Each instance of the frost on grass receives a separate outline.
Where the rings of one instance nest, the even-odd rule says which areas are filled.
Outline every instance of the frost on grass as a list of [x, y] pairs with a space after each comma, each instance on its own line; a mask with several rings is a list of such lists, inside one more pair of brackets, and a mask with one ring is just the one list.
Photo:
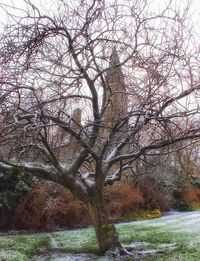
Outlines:
[[[154, 256], [154, 260], [161, 260], [156, 258], [159, 252], [164, 252], [164, 260], [166, 261], [179, 260], [179, 255], [182, 261], [194, 261], [200, 260], [200, 249], [199, 251], [200, 239], [199, 235], [200, 233], [200, 211], [196, 211], [194, 212], [183, 213], [162, 217], [157, 219], [142, 221], [130, 222], [132, 223], [118, 224], [117, 227], [121, 240], [133, 249], [136, 255], [145, 255], [149, 254]], [[62, 259], [66, 257], [65, 253], [68, 253], [68, 257], [72, 258], [73, 254], [76, 259], [81, 256], [81, 261], [88, 260], [87, 257], [90, 257], [89, 261], [94, 260], [107, 260], [91, 254], [82, 254], [85, 253], [97, 252], [98, 248], [93, 228], [85, 228], [76, 230], [28, 235], [20, 235], [5, 237], [0, 237], [0, 249], [5, 249], [0, 252], [0, 260], [11, 261], [20, 261], [33, 260], [26, 257], [36, 256], [36, 260], [51, 260], [50, 255], [54, 257], [56, 253], [61, 258], [52, 260], [71, 260], [69, 259]], [[40, 253], [48, 253], [43, 259], [37, 259], [37, 257], [42, 257]], [[191, 250], [194, 257], [195, 258], [191, 259]], [[170, 253], [169, 259], [166, 253]], [[190, 255], [190, 259], [186, 258]], [[62, 253], [57, 253], [61, 250]], [[182, 252], [184, 248], [184, 254]]]
[[[121, 239], [127, 242], [131, 242], [130, 239], [141, 241], [151, 242], [151, 244], [145, 249], [145, 246], [142, 250], [156, 249], [166, 250], [165, 257], [167, 253], [171, 253], [169, 257], [172, 257], [174, 252], [176, 256], [180, 251], [184, 257], [181, 261], [188, 261], [188, 259], [184, 259], [187, 252], [194, 251], [198, 252], [196, 254], [198, 257], [198, 259], [190, 259], [193, 260], [200, 260], [200, 251], [198, 251], [200, 243], [200, 236], [199, 238], [200, 230], [200, 211], [194, 211], [196, 212], [178, 213], [169, 216], [165, 216], [160, 218], [151, 220], [139, 221], [121, 224], [117, 226], [119, 230]], [[184, 249], [185, 253], [182, 253], [182, 249]], [[171, 261], [172, 259], [168, 258], [170, 259], [165, 259]], [[144, 252], [140, 254], [146, 254]]]
[[[165, 216], [156, 219], [150, 220], [141, 221], [129, 222], [128, 225], [140, 226], [149, 227], [159, 227], [171, 229], [176, 229], [176, 231], [179, 227], [182, 230], [186, 229], [187, 225], [190, 231], [192, 231], [193, 230], [191, 229], [195, 227], [199, 229], [200, 229], [200, 211], [193, 211], [195, 212], [180, 213], [182, 212], [173, 215]], [[120, 227], [127, 223], [123, 223], [118, 226]]]
[[30, 259], [25, 255], [17, 251], [13, 250], [1, 250], [0, 253], [0, 260], [3, 261], [26, 261]]
[[[37, 255], [31, 258], [30, 260], [33, 261], [108, 261], [105, 257], [98, 256], [93, 254], [80, 254], [62, 253], [49, 253], [51, 254], [41, 255]], [[108, 260], [110, 261], [112, 260]], [[120, 261], [122, 261], [121, 259]]]

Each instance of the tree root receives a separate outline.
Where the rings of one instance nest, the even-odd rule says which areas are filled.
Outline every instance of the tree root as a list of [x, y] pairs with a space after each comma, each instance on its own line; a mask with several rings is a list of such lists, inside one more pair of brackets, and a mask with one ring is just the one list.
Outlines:
[[168, 253], [170, 253], [176, 249], [177, 247], [173, 244], [169, 244], [169, 246], [166, 245], [164, 248], [152, 249], [144, 250], [144, 246], [151, 245], [148, 243], [143, 243], [139, 244], [139, 242], [134, 243], [136, 244], [124, 245], [123, 244], [121, 249], [119, 249], [119, 251], [120, 255], [125, 256], [132, 256], [139, 260], [141, 260], [137, 258], [150, 258], [155, 255], [160, 255]]

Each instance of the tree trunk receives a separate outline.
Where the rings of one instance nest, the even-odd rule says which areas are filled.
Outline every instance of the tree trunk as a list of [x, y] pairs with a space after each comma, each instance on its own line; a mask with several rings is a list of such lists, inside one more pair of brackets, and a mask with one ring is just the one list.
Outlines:
[[101, 254], [105, 254], [106, 251], [111, 250], [118, 249], [122, 255], [123, 254], [124, 250], [124, 249], [119, 240], [119, 238], [115, 227], [112, 221], [109, 213], [105, 206], [103, 195], [103, 193], [99, 193], [95, 191], [92, 196], [90, 194], [89, 205], [88, 203], [89, 212], [95, 231], [100, 251]]

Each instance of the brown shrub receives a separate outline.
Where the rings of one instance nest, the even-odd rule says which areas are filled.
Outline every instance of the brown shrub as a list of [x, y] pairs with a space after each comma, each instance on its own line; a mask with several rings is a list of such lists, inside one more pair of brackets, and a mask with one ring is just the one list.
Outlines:
[[[54, 228], [61, 227], [81, 227], [90, 224], [90, 219], [85, 205], [74, 197], [69, 190], [60, 185], [49, 182], [41, 182], [35, 186], [24, 196], [20, 200], [17, 205], [15, 214], [16, 218], [16, 227], [22, 229]], [[142, 208], [145, 209], [159, 209], [163, 210], [169, 208], [170, 202], [166, 196], [160, 192], [150, 180], [145, 179], [141, 183], [138, 189], [124, 183], [119, 182], [105, 188], [105, 199], [108, 209], [109, 209], [114, 221], [120, 220], [120, 217], [134, 212]]]
[[144, 206], [143, 204], [144, 209], [148, 209], [151, 210], [156, 209], [165, 210], [165, 211], [170, 209], [174, 203], [171, 198], [170, 198], [159, 190], [157, 186], [148, 178], [144, 178], [140, 181], [139, 185], [139, 189], [141, 192], [143, 196], [144, 200]]
[[[26, 195], [21, 198], [17, 205], [15, 214], [16, 218], [16, 227], [20, 229], [54, 228], [61, 227], [81, 227], [90, 224], [90, 219], [88, 215], [86, 206], [72, 195], [70, 191], [60, 185], [49, 182], [42, 182], [33, 187]], [[119, 220], [120, 216], [131, 213], [136, 210], [137, 210], [143, 205], [144, 201], [141, 193], [137, 189], [133, 189], [129, 184], [117, 183], [110, 187], [105, 188], [105, 201], [111, 213], [115, 220]]]
[[195, 209], [200, 209], [200, 189], [192, 188], [190, 189], [183, 194], [183, 197], [184, 201]]
[[86, 208], [83, 203], [79, 201], [72, 195], [70, 191], [60, 185], [49, 182], [43, 182], [38, 184], [29, 191], [26, 195], [21, 198], [16, 207], [16, 227], [26, 229], [51, 228], [59, 227], [63, 226], [72, 227], [76, 227], [88, 225], [90, 223]]
[[114, 218], [114, 219], [118, 219], [122, 215], [131, 213], [136, 210], [137, 210], [143, 205], [144, 201], [143, 197], [140, 191], [127, 184], [123, 183], [116, 183], [111, 187], [106, 187], [105, 192], [105, 197], [106, 203], [109, 209], [111, 214]]

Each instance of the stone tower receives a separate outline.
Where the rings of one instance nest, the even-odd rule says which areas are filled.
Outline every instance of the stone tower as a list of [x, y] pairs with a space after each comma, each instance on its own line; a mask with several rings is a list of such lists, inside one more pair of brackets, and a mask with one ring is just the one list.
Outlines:
[[110, 68], [107, 73], [106, 78], [106, 82], [108, 89], [107, 94], [108, 92], [108, 96], [106, 108], [104, 114], [104, 119], [108, 126], [112, 127], [116, 121], [117, 121], [124, 118], [127, 114], [128, 106], [128, 102], [125, 84], [124, 80], [124, 76], [122, 72], [121, 66], [118, 66], [120, 63], [119, 57], [115, 48], [114, 48], [110, 58]]
[[[76, 108], [76, 110], [75, 108], [72, 114], [72, 120], [70, 126], [76, 133], [80, 128], [81, 124], [81, 110], [80, 108]], [[70, 136], [70, 142], [75, 143], [76, 143], [76, 139], [71, 135]]]

